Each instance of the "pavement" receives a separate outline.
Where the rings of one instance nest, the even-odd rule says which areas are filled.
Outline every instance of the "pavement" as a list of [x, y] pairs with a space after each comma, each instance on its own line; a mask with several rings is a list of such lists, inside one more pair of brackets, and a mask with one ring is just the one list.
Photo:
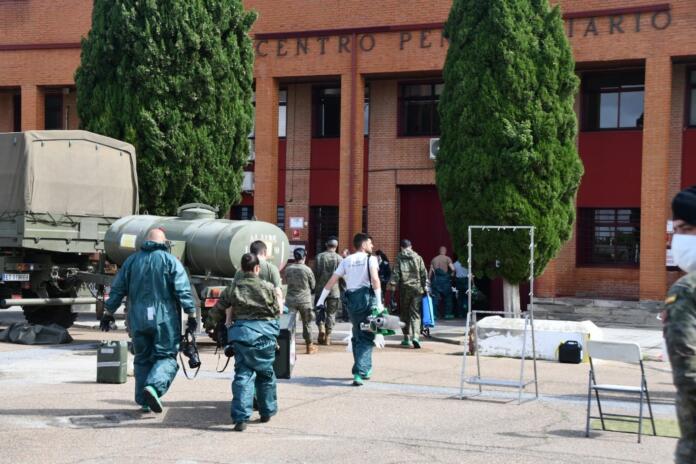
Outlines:
[[[214, 372], [217, 361], [212, 344], [201, 345], [203, 367], [196, 381], [188, 381], [180, 374], [164, 399], [164, 414], [140, 414], [133, 402], [133, 378], [123, 385], [96, 384], [96, 346], [101, 339], [126, 339], [124, 331], [101, 333], [92, 328], [75, 327], [70, 331], [76, 342], [63, 346], [29, 347], [0, 343], [0, 442], [2, 446], [1, 462], [118, 463], [142, 461], [153, 463], [211, 463], [236, 462], [254, 463], [349, 462], [410, 463], [671, 463], [676, 439], [646, 436], [640, 446], [632, 434], [592, 431], [590, 439], [584, 436], [588, 366], [538, 362], [540, 399], [529, 389], [518, 406], [516, 392], [485, 389], [482, 395], [467, 386], [464, 400], [459, 398], [462, 346], [426, 340], [421, 351], [400, 347], [398, 337], [389, 339], [386, 349], [374, 351], [374, 378], [361, 388], [350, 387], [351, 355], [340, 341], [348, 333], [349, 324], [341, 324], [335, 333], [336, 346], [322, 347], [317, 355], [305, 355], [301, 344], [292, 379], [278, 381], [279, 414], [267, 424], [259, 424], [257, 414], [245, 433], [233, 432], [229, 414], [231, 367], [224, 373]], [[648, 361], [646, 367], [656, 418], [674, 420], [674, 392], [668, 363]], [[496, 377], [513, 378], [519, 373], [519, 359], [483, 358], [482, 367]], [[601, 362], [602, 382], [624, 382], [636, 374], [634, 367]], [[602, 403], [605, 408], [620, 413], [637, 413], [637, 403], [618, 396]], [[442, 334], [456, 332], [457, 323], [442, 322]], [[0, 325], [12, 320], [11, 312], [0, 311]]]

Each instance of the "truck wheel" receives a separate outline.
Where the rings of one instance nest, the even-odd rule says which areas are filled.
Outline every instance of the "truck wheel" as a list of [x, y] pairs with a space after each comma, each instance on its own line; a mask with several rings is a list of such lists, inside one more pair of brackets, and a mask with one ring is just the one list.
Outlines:
[[[35, 306], [25, 306], [22, 308], [26, 320], [31, 324], [38, 324], [43, 325], [56, 324], [64, 328], [70, 328], [73, 324], [78, 314], [71, 312], [71, 306], [66, 305], [60, 306], [51, 306], [47, 307]], [[36, 298], [37, 296], [33, 291], [22, 291], [22, 298]]]

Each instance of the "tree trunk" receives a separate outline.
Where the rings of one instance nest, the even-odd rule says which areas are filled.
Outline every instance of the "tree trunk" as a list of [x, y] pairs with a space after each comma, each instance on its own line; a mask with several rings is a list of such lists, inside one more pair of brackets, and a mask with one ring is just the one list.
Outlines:
[[517, 318], [521, 317], [519, 285], [510, 283], [505, 279], [503, 279], [503, 290], [504, 310], [506, 314], [506, 317], [512, 317]]

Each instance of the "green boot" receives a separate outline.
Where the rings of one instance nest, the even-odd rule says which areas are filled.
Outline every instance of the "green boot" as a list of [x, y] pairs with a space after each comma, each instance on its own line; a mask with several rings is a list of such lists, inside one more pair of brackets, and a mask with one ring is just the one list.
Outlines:
[[402, 341], [401, 344], [403, 346], [410, 347], [411, 345], [410, 341], [408, 336], [404, 336]]
[[149, 407], [153, 412], [157, 413], [161, 413], [163, 409], [161, 401], [158, 394], [155, 389], [151, 386], [147, 386], [144, 388], [145, 400]]
[[353, 377], [353, 386], [362, 386], [364, 383], [362, 378], [359, 374], [355, 374]]

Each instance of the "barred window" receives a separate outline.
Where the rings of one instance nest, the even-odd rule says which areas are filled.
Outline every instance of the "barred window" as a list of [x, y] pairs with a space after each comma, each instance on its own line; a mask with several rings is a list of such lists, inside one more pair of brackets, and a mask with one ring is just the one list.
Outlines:
[[580, 208], [578, 216], [578, 264], [583, 265], [628, 266], [639, 266], [640, 260], [640, 209], [632, 208], [610, 209], [600, 209]]

